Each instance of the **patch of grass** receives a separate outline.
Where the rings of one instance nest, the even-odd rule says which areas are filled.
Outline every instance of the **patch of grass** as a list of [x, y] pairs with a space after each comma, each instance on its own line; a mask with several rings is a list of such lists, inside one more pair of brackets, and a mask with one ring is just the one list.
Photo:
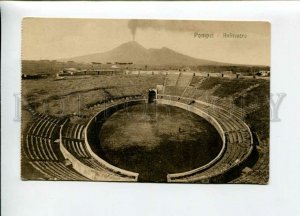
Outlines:
[[210, 78], [206, 78], [201, 84], [198, 88], [199, 89], [206, 90], [211, 89], [217, 85], [220, 84], [220, 79], [215, 77], [208, 77]]
[[[233, 79], [214, 77], [209, 77], [204, 80], [198, 88], [199, 89], [204, 90], [208, 90], [213, 88], [218, 85], [221, 85], [216, 89], [213, 94], [215, 96], [221, 97], [221, 98], [230, 96], [236, 93], [238, 93], [256, 84], [263, 85], [263, 89], [260, 90], [268, 92], [270, 91], [265, 87], [268, 85], [269, 81], [256, 79], [242, 79], [244, 78], [237, 79]], [[262, 93], [265, 94], [265, 92]]]
[[268, 105], [264, 105], [258, 110], [247, 115], [246, 118], [246, 122], [249, 126], [253, 132], [256, 132], [261, 140], [264, 140], [269, 138], [270, 116], [270, 110]]
[[194, 76], [190, 84], [190, 86], [197, 86], [197, 85], [201, 80], [205, 79], [205, 77], [195, 76]]
[[240, 97], [236, 98], [234, 102], [238, 107], [242, 107], [242, 105], [247, 106], [248, 106], [254, 103], [257, 103], [261, 105], [264, 104], [269, 104], [270, 96], [270, 82], [264, 81], [262, 82], [260, 82], [260, 84], [258, 87], [251, 90], [247, 92], [247, 93], [243, 98], [243, 105], [242, 102], [242, 97]]
[[222, 97], [227, 97], [236, 93], [238, 93], [248, 88], [253, 85], [262, 83], [262, 80], [248, 79], [244, 79], [240, 78], [242, 79], [224, 79], [220, 82], [220, 86], [214, 93], [215, 96]]

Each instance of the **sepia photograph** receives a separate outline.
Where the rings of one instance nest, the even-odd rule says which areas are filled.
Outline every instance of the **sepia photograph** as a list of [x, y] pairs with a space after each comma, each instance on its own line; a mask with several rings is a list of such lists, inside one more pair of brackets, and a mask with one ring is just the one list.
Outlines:
[[254, 21], [157, 20], [139, 19], [87, 19], [65, 18], [37, 18], [25, 17], [22, 22], [21, 63], [21, 176], [22, 180], [57, 181], [92, 181], [125, 182], [246, 184], [268, 184], [269, 179], [270, 119], [270, 37], [271, 26], [270, 22]]

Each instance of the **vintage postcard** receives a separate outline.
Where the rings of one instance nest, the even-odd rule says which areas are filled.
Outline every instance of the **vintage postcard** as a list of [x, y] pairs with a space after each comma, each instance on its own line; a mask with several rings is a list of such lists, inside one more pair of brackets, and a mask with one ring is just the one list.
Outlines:
[[182, 183], [234, 183], [267, 184], [269, 176], [270, 72], [270, 22], [238, 21], [142, 20], [106, 19], [24, 18], [22, 24], [22, 75], [21, 160], [21, 176], [23, 180], [54, 180]]

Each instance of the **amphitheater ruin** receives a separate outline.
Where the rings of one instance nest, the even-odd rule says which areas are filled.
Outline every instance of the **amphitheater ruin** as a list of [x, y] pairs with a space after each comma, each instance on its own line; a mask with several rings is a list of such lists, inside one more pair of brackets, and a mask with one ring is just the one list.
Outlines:
[[[137, 104], [144, 104], [167, 105], [185, 110], [203, 118], [215, 128], [222, 140], [222, 146], [220, 152], [208, 163], [197, 168], [176, 173], [168, 173], [165, 177], [165, 182], [202, 183], [268, 183], [268, 131], [261, 131], [251, 119], [264, 106], [268, 103], [266, 98], [261, 98], [257, 101], [253, 100], [253, 96], [257, 96], [258, 92], [268, 95], [269, 80], [238, 77], [215, 77], [199, 74], [178, 72], [174, 73], [163, 71], [158, 72], [149, 71], [143, 72], [104, 76], [83, 76], [79, 79], [69, 78], [65, 80], [56, 81], [52, 79], [40, 80], [23, 80], [26, 91], [23, 91], [23, 100], [22, 121], [22, 179], [49, 180], [111, 181], [139, 182], [139, 173], [124, 169], [116, 166], [103, 159], [99, 153], [95, 152], [93, 147], [98, 141], [94, 131], [100, 130], [99, 123], [107, 120], [112, 114], [129, 106]], [[68, 86], [62, 95], [57, 95], [54, 85], [67, 86], [63, 83], [68, 81]], [[92, 82], [89, 89], [79, 87], [84, 82]], [[84, 105], [78, 105], [78, 95], [85, 101]], [[60, 106], [64, 107], [64, 112], [59, 111]], [[33, 95], [38, 90], [43, 94]], [[76, 91], [72, 90], [73, 86], [77, 86]], [[66, 108], [68, 102], [73, 105]], [[239, 99], [247, 100], [240, 103]], [[259, 133], [265, 133], [263, 138]]]

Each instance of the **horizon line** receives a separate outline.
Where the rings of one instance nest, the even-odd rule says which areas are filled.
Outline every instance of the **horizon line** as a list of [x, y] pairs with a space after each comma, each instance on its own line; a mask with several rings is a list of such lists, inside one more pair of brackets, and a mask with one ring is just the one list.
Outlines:
[[[223, 64], [235, 65], [252, 66], [261, 66], [270, 67], [270, 64], [257, 64], [241, 63], [225, 62], [217, 60], [203, 58], [195, 57], [167, 47], [166, 46], [162, 46], [159, 48], [146, 48], [141, 44], [135, 40], [133, 38], [132, 40], [122, 43], [114, 47], [102, 52], [96, 52], [79, 55], [69, 57], [65, 57], [56, 59], [48, 58], [50, 59], [23, 59], [21, 56], [21, 61], [25, 60], [28, 61], [51, 61], [66, 62], [66, 60], [61, 60], [64, 59], [70, 59], [85, 56], [90, 55], [99, 54], [103, 53], [108, 52], [117, 48], [125, 44], [134, 42], [141, 46], [145, 49], [147, 50], [154, 49], [161, 49], [166, 48], [183, 55], [185, 55], [189, 57], [201, 60], [204, 60], [211, 61]], [[82, 63], [86, 63], [84, 62], [79, 62], [75, 61], [73, 62]]]

